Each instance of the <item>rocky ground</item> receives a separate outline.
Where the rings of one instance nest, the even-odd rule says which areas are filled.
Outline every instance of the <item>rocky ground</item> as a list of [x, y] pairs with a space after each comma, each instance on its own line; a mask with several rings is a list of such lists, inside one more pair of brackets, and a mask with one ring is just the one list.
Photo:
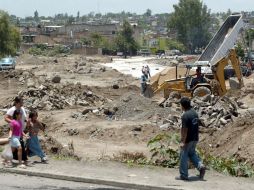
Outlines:
[[[70, 156], [74, 155], [79, 159], [87, 160], [110, 159], [122, 151], [135, 152], [141, 152], [149, 156], [147, 145], [149, 139], [162, 132], [179, 133], [181, 110], [179, 103], [179, 96], [174, 93], [164, 102], [159, 105], [155, 99], [149, 99], [140, 95], [139, 81], [129, 75], [124, 75], [115, 70], [103, 66], [98, 63], [105, 63], [111, 61], [106, 57], [88, 57], [73, 55], [56, 57], [52, 58], [27, 55], [23, 55], [18, 58], [18, 65], [15, 71], [0, 72], [0, 107], [2, 111], [0, 115], [0, 135], [5, 136], [8, 128], [3, 120], [4, 111], [11, 106], [13, 98], [18, 94], [24, 96], [24, 104], [27, 109], [38, 109], [41, 121], [46, 124], [45, 132], [41, 136], [44, 149], [49, 153], [59, 153]], [[201, 129], [201, 147], [213, 155], [227, 157], [237, 155], [240, 160], [245, 160], [254, 165], [253, 123], [254, 91], [253, 75], [245, 79], [246, 86], [240, 91], [232, 91], [222, 98], [211, 96], [193, 100], [193, 106], [199, 113], [204, 125]]]

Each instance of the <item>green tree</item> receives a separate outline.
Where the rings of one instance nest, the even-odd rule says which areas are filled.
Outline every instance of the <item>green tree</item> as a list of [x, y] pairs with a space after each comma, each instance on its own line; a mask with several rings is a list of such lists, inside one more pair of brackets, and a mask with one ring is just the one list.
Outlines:
[[186, 51], [185, 50], [185, 48], [184, 44], [183, 44], [180, 42], [176, 40], [167, 40], [167, 45], [169, 49], [177, 49], [181, 51], [182, 52]]
[[39, 20], [39, 14], [37, 10], [34, 12], [34, 19], [37, 23]]
[[242, 60], [244, 57], [244, 49], [242, 44], [241, 43], [237, 43], [235, 47], [236, 53]]
[[92, 33], [90, 36], [92, 43], [93, 46], [99, 48], [101, 47], [103, 40], [103, 38], [100, 34], [96, 33]]
[[209, 29], [211, 25], [211, 21], [210, 10], [208, 10], [207, 6], [203, 4], [201, 0], [180, 0], [178, 5], [174, 5], [174, 12], [170, 17], [168, 24], [168, 29], [172, 29], [177, 31], [177, 39], [181, 42], [186, 46], [190, 53], [193, 53], [196, 48], [201, 48], [205, 46], [206, 46], [209, 41], [211, 36], [210, 37]]
[[78, 22], [80, 18], [80, 12], [78, 10], [77, 15], [77, 17], [76, 18]]
[[232, 13], [232, 12], [229, 8], [225, 14], [225, 12], [221, 14], [221, 17], [223, 21], [225, 21], [229, 15], [230, 16]]
[[91, 40], [85, 37], [83, 37], [83, 39], [82, 37], [80, 41], [83, 45], [87, 46], [91, 46], [91, 42], [92, 44]]
[[67, 24], [71, 25], [72, 24], [75, 22], [75, 17], [74, 19], [73, 15], [72, 15], [68, 17]]
[[254, 29], [250, 29], [246, 31], [245, 34], [245, 39], [247, 43], [247, 46], [250, 47], [252, 43], [252, 42], [254, 39]]
[[97, 18], [101, 18], [102, 16], [102, 14], [100, 13], [96, 13], [95, 16]]
[[105, 55], [116, 55], [117, 51], [116, 44], [115, 45], [114, 41], [104, 38], [103, 37], [102, 44], [102, 53]]
[[149, 9], [147, 9], [144, 15], [148, 17], [152, 16], [152, 11]]
[[15, 55], [18, 48], [19, 48], [21, 40], [19, 31], [13, 26], [10, 23], [8, 14], [4, 12], [0, 12], [0, 55], [1, 57], [11, 55]]
[[136, 54], [138, 48], [138, 44], [135, 40], [133, 36], [134, 32], [130, 24], [125, 20], [123, 24], [122, 30], [119, 33], [116, 39], [116, 46], [118, 50], [119, 51], [123, 52], [126, 59], [127, 54], [134, 55], [132, 54]]

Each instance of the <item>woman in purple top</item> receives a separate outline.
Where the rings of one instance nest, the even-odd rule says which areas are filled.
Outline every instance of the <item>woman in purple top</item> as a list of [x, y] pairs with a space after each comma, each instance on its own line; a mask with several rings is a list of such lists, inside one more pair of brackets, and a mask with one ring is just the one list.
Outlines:
[[22, 114], [20, 110], [15, 110], [13, 116], [13, 120], [11, 120], [10, 125], [10, 130], [9, 135], [10, 143], [13, 153], [17, 148], [18, 152], [18, 156], [19, 166], [21, 168], [25, 168], [27, 167], [23, 164], [22, 163], [22, 148], [20, 142], [20, 137], [23, 136], [21, 135], [26, 136], [26, 133], [25, 135], [22, 128], [22, 124], [21, 117], [22, 119]]

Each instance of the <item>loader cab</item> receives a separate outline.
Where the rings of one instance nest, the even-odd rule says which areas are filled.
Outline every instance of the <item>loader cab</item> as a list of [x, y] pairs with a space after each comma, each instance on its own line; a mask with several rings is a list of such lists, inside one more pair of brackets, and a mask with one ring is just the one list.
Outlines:
[[[203, 73], [202, 71], [202, 67], [206, 66], [207, 68], [208, 66], [211, 67], [208, 65], [199, 65], [191, 64], [187, 64], [186, 67], [185, 82], [187, 91], [188, 90], [192, 90], [196, 85], [204, 83], [208, 83], [207, 82], [205, 75], [209, 73]], [[195, 70], [195, 74], [191, 74], [191, 70], [192, 71]]]
[[203, 73], [203, 70], [208, 70], [210, 69], [210, 65], [206, 63], [198, 64], [193, 63], [191, 64], [186, 64], [185, 84], [185, 87], [186, 91], [190, 93], [192, 97], [199, 96], [199, 97], [211, 94], [211, 86], [209, 83], [208, 78], [211, 78], [212, 73]]

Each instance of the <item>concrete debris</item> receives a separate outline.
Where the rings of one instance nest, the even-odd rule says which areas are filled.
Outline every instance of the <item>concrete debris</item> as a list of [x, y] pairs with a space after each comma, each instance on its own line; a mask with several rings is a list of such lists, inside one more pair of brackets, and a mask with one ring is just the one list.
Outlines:
[[[83, 92], [82, 88], [86, 88], [87, 87], [82, 87], [80, 83], [75, 85], [71, 84], [56, 85], [50, 84], [43, 84], [45, 85], [40, 85], [37, 89], [33, 86], [24, 91], [19, 91], [19, 95], [23, 97], [26, 108], [30, 109], [47, 110], [47, 111], [54, 110], [63, 109], [67, 107], [74, 106], [82, 106], [80, 107], [94, 106], [99, 102], [104, 101], [104, 99], [100, 97], [93, 95], [93, 92], [89, 91], [86, 91], [86, 93], [81, 93]], [[10, 105], [6, 105], [5, 107], [10, 107]]]
[[[196, 97], [192, 99], [192, 106], [198, 113], [204, 127], [215, 127], [219, 128], [222, 127], [231, 122], [233, 117], [238, 117], [239, 114], [238, 111], [239, 108], [243, 108], [247, 109], [247, 106], [243, 105], [240, 101], [236, 101], [231, 98], [225, 97], [227, 96], [222, 97], [218, 97], [211, 95], [206, 95], [208, 96], [200, 97]], [[164, 107], [169, 107], [177, 112], [181, 111], [180, 110], [179, 98], [178, 98], [174, 95], [170, 95], [168, 99], [163, 103]], [[170, 127], [170, 125], [175, 126], [181, 126], [180, 123], [180, 117], [170, 115], [164, 123], [160, 128], [164, 129]]]
[[169, 124], [171, 123], [167, 123], [160, 126], [161, 131], [162, 130], [169, 129], [171, 125]]
[[232, 90], [239, 89], [240, 89], [240, 84], [237, 78], [236, 77], [233, 77], [229, 78], [229, 81], [230, 87]]

